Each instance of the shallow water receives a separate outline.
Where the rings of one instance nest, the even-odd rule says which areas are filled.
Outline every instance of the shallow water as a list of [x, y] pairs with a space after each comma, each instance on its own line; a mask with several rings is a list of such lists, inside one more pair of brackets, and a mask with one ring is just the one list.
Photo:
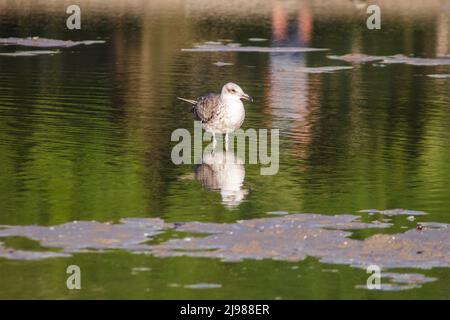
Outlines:
[[[31, 225], [52, 226], [80, 220], [117, 223], [122, 218], [161, 218], [167, 223], [197, 221], [212, 223], [234, 223], [239, 220], [287, 217], [267, 213], [356, 214], [359, 210], [404, 208], [428, 213], [408, 222], [405, 216], [385, 216], [393, 226], [389, 230], [357, 229], [353, 236], [362, 239], [378, 233], [397, 233], [414, 230], [416, 223], [450, 223], [450, 79], [438, 75], [449, 75], [450, 65], [432, 63], [426, 66], [403, 63], [418, 58], [448, 61], [450, 24], [449, 7], [446, 1], [431, 1], [424, 7], [407, 8], [407, 0], [383, 11], [382, 30], [370, 31], [365, 28], [365, 11], [344, 0], [331, 9], [314, 2], [269, 2], [247, 1], [241, 11], [215, 2], [204, 2], [197, 11], [193, 2], [166, 1], [158, 5], [139, 1], [117, 1], [107, 6], [100, 1], [82, 1], [82, 31], [65, 30], [65, 4], [31, 0], [20, 6], [9, 0], [0, 4], [0, 38], [37, 36], [65, 40], [106, 40], [104, 44], [55, 49], [59, 54], [21, 57], [0, 56], [0, 225]], [[437, 280], [413, 285], [407, 290], [370, 291], [358, 288], [368, 279], [365, 270], [342, 264], [326, 264], [313, 255], [295, 262], [253, 259], [230, 263], [211, 257], [161, 257], [138, 255], [117, 248], [107, 253], [77, 252], [69, 257], [57, 257], [28, 261], [0, 258], [0, 298], [99, 298], [108, 297], [159, 298], [449, 298], [449, 268], [388, 270], [392, 272], [418, 273]], [[275, 176], [260, 176], [260, 165], [247, 164], [230, 167], [237, 177], [237, 189], [227, 193], [209, 178], [218, 172], [189, 165], [175, 166], [171, 161], [171, 132], [177, 128], [194, 129], [188, 106], [175, 97], [194, 98], [203, 92], [216, 91], [227, 81], [235, 81], [254, 98], [253, 104], [246, 104], [245, 128], [280, 128], [280, 170]], [[223, 44], [237, 43], [244, 47], [322, 48], [328, 51], [298, 52], [196, 52], [182, 51], [212, 41]], [[64, 288], [68, 264], [79, 264], [83, 271], [82, 290], [74, 293]], [[43, 250], [26, 238], [7, 238], [3, 244], [18, 250]], [[365, 63], [328, 58], [350, 54], [363, 54], [385, 58]], [[0, 46], [0, 54], [32, 49]], [[390, 64], [388, 58], [402, 53], [401, 63]], [[156, 240], [162, 243], [176, 236], [168, 233]]]

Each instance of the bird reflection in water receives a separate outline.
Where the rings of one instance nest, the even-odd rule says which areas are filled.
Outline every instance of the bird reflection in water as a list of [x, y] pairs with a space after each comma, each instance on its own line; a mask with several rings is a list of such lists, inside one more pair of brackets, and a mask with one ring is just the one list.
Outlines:
[[219, 192], [222, 198], [222, 204], [230, 209], [236, 208], [245, 198], [248, 194], [248, 190], [244, 189], [243, 186], [245, 175], [244, 163], [242, 159], [231, 151], [217, 151], [206, 153], [203, 157], [202, 164], [195, 165], [194, 169], [195, 179], [199, 181], [202, 185], [202, 186], [208, 190]]

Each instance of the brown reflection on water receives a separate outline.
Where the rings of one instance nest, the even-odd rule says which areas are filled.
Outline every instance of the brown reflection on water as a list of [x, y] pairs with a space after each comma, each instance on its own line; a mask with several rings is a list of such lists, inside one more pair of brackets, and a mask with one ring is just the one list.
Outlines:
[[[312, 140], [311, 132], [317, 109], [318, 91], [314, 89], [320, 86], [320, 76], [299, 71], [303, 67], [307, 66], [306, 55], [295, 55], [275, 54], [270, 56], [270, 71], [266, 80], [266, 87], [270, 88], [265, 105], [264, 112], [271, 115], [271, 120], [266, 126], [274, 128], [282, 128], [284, 134], [288, 135], [295, 144], [291, 151], [297, 157], [301, 159], [305, 158], [308, 152], [308, 147]], [[308, 45], [312, 38], [313, 26], [313, 17], [309, 3], [301, 6], [295, 19], [291, 20], [281, 4], [276, 4], [272, 13], [273, 45], [285, 44], [290, 45]]]
[[285, 39], [287, 31], [288, 19], [287, 13], [280, 2], [276, 2], [273, 7], [272, 14], [272, 32], [273, 38], [275, 41], [279, 41]]
[[449, 37], [450, 21], [449, 17], [450, 13], [450, 1], [444, 10], [439, 13], [436, 22], [437, 26], [436, 27], [437, 31], [436, 40], [437, 41], [436, 48], [436, 56], [441, 56], [448, 55], [449, 41]]
[[309, 4], [307, 3], [301, 7], [299, 11], [297, 20], [298, 22], [299, 37], [299, 41], [303, 43], [308, 44], [310, 43], [312, 37], [314, 20], [313, 17], [313, 13]]

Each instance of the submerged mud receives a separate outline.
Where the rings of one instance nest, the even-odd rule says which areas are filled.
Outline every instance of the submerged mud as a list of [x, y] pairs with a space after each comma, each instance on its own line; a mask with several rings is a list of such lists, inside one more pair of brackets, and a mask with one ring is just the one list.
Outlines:
[[[39, 242], [42, 247], [61, 249], [57, 252], [45, 251], [41, 252], [10, 249], [0, 245], [0, 256], [9, 259], [42, 259], [56, 257], [66, 257], [75, 252], [100, 251], [111, 249], [120, 249], [135, 253], [151, 254], [158, 257], [188, 256], [214, 258], [226, 261], [240, 261], [244, 259], [270, 259], [297, 262], [313, 256], [323, 263], [348, 265], [364, 269], [369, 265], [377, 265], [384, 270], [395, 268], [415, 268], [450, 267], [450, 232], [449, 225], [444, 223], [421, 223], [421, 229], [413, 227], [405, 232], [392, 234], [377, 233], [364, 239], [352, 239], [353, 230], [386, 230], [394, 225], [376, 219], [369, 222], [362, 222], [359, 215], [288, 214], [265, 218], [239, 221], [235, 223], [203, 223], [197, 222], [175, 223], [167, 223], [158, 218], [124, 219], [117, 224], [82, 221], [48, 227], [40, 226], [2, 226], [0, 237], [26, 237]], [[401, 290], [415, 287], [434, 279], [425, 277], [391, 273], [392, 283], [384, 287], [385, 290]], [[149, 241], [155, 236], [168, 231], [193, 234], [193, 237], [175, 238], [156, 243]], [[370, 213], [379, 213], [389, 215], [411, 215], [421, 216], [422, 212], [399, 209], [381, 211], [377, 210], [364, 210]]]

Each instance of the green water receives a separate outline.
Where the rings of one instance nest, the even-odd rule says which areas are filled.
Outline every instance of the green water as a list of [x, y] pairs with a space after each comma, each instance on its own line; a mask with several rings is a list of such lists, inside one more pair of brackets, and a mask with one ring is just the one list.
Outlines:
[[[0, 225], [53, 225], [75, 220], [117, 221], [124, 217], [160, 217], [167, 221], [233, 222], [237, 220], [264, 217], [271, 211], [306, 212], [328, 214], [351, 213], [363, 209], [404, 208], [428, 212], [419, 220], [450, 223], [450, 80], [426, 77], [430, 74], [449, 74], [450, 66], [373, 65], [365, 64], [333, 73], [310, 74], [291, 71], [297, 67], [350, 65], [325, 57], [330, 54], [363, 53], [373, 55], [401, 54], [432, 58], [449, 52], [450, 27], [448, 6], [408, 15], [389, 11], [380, 30], [368, 31], [365, 26], [365, 12], [358, 9], [330, 12], [312, 2], [295, 2], [288, 7], [280, 1], [238, 15], [219, 8], [196, 12], [189, 5], [170, 0], [168, 5], [144, 4], [139, 1], [108, 6], [82, 2], [82, 30], [65, 30], [65, 4], [47, 4], [43, 1], [26, 1], [22, 7], [7, 1], [0, 5], [0, 37], [38, 36], [59, 39], [86, 40], [104, 39], [105, 44], [62, 49], [60, 55], [32, 57], [0, 57]], [[439, 279], [418, 289], [395, 292], [368, 291], [354, 288], [367, 280], [366, 271], [339, 265], [324, 265], [312, 258], [296, 263], [269, 260], [226, 263], [211, 259], [183, 258], [159, 258], [117, 251], [106, 253], [81, 253], [69, 258], [34, 261], [17, 261], [0, 258], [0, 298], [376, 298], [449, 298], [450, 271], [445, 268], [420, 272]], [[204, 92], [217, 91], [228, 81], [236, 82], [255, 99], [253, 104], [246, 104], [246, 117], [243, 128], [280, 128], [280, 169], [275, 176], [261, 176], [258, 165], [245, 165], [244, 187], [250, 191], [238, 205], [231, 208], [223, 203], [220, 194], [205, 188], [193, 178], [191, 165], [173, 165], [170, 156], [174, 143], [170, 141], [171, 132], [178, 128], [193, 129], [192, 116], [184, 103], [177, 100], [177, 96], [193, 98]], [[279, 54], [257, 53], [211, 53], [181, 52], [197, 43], [227, 39], [246, 45], [269, 46], [305, 46], [331, 49], [325, 52]], [[66, 266], [77, 263], [83, 270], [82, 290], [74, 292], [65, 288]], [[217, 283], [222, 287], [213, 289], [190, 289], [183, 286], [196, 283]], [[17, 241], [19, 247], [27, 249], [35, 244]], [[212, 64], [218, 61], [233, 63], [222, 68]], [[250, 42], [248, 38], [266, 38], [267, 42]], [[145, 272], [131, 272], [136, 267], [151, 268]], [[2, 52], [15, 50], [0, 46]]]

